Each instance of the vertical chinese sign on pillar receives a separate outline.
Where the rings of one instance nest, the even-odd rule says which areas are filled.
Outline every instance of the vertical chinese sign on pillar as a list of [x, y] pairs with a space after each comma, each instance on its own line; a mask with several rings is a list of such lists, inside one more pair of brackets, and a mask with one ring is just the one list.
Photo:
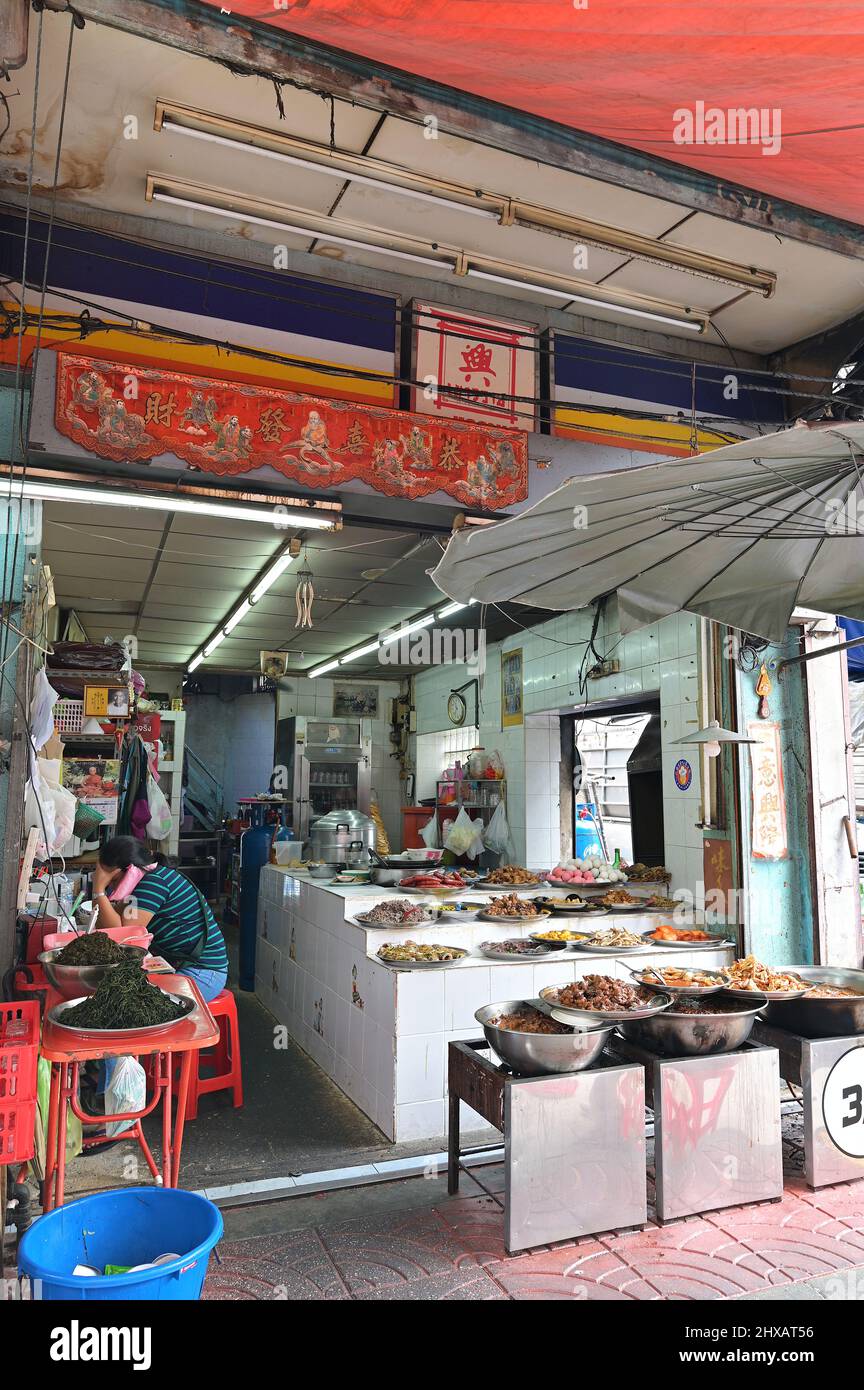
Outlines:
[[787, 820], [780, 740], [780, 726], [778, 722], [758, 720], [747, 723], [747, 736], [754, 741], [750, 746], [752, 801], [751, 854], [755, 859], [780, 860], [788, 857]]
[[445, 418], [460, 418], [528, 431], [534, 430], [538, 353], [537, 326], [505, 321], [413, 301], [414, 380], [426, 384], [414, 387], [412, 410]]

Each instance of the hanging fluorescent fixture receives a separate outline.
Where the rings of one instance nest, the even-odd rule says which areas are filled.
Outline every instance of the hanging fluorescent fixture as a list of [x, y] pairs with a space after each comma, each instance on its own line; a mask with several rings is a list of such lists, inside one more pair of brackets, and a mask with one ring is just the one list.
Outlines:
[[249, 155], [278, 160], [297, 167], [499, 222], [503, 226], [519, 226], [674, 270], [770, 297], [776, 288], [777, 274], [751, 264], [744, 264], [619, 227], [612, 226], [526, 201], [515, 194], [484, 190], [435, 174], [423, 173], [374, 156], [336, 148], [290, 134], [159, 99], [155, 105], [154, 129], [205, 141]]
[[608, 310], [666, 325], [685, 328], [699, 333], [704, 332], [707, 325], [707, 316], [697, 319], [689, 317], [682, 311], [682, 317], [650, 310], [637, 308], [619, 301], [603, 298], [598, 295], [587, 295], [573, 291], [564, 291], [547, 284], [537, 283], [469, 268], [466, 276], [526, 291], [530, 291], [571, 303], [577, 303], [596, 308]]
[[226, 638], [226, 633], [224, 629], [219, 629], [209, 640], [203, 649], [202, 655], [205, 658], [209, 657], [213, 652]]
[[347, 181], [371, 187], [384, 192], [390, 192], [457, 211], [497, 221], [500, 213], [496, 210], [431, 193], [417, 187], [402, 185], [380, 177], [365, 175], [343, 165], [303, 157], [213, 132], [179, 124], [165, 114], [161, 128], [172, 133], [194, 138], [248, 154], [253, 154], [333, 177], [343, 183]]
[[251, 604], [249, 599], [244, 599], [240, 606], [228, 620], [224, 627], [225, 634], [229, 635], [250, 610]]
[[[161, 191], [154, 185], [153, 191], [147, 194], [148, 200], [162, 202], [212, 214], [232, 220], [242, 219], [243, 221], [277, 230], [287, 234], [310, 237], [322, 242], [349, 247], [439, 269], [455, 270], [454, 261], [410, 252], [388, 245], [328, 231], [326, 226], [318, 227], [287, 219], [305, 217], [314, 218], [314, 214], [286, 207], [286, 220], [267, 217], [251, 212], [245, 207], [220, 206], [194, 198], [189, 198]], [[233, 203], [244, 204], [247, 200], [226, 193]]]
[[378, 650], [382, 644], [379, 638], [339, 658], [339, 664], [345, 664]]
[[258, 601], [276, 582], [287, 569], [296, 557], [288, 546], [242, 599], [237, 607], [225, 622], [208, 640], [187, 666], [187, 674], [191, 674], [234, 630], [253, 608]]
[[21, 483], [12, 475], [13, 496], [49, 501], [65, 501], [77, 503], [226, 518], [231, 520], [260, 522], [273, 526], [277, 515], [280, 527], [289, 526], [306, 529], [334, 529], [341, 517], [340, 509], [324, 512], [298, 510], [294, 512], [254, 506], [245, 507], [167, 494], [151, 494], [107, 488], [101, 489], [58, 483], [44, 482], [28, 479]]
[[437, 612], [428, 613], [394, 630], [385, 638], [381, 637], [313, 669], [306, 673], [311, 679], [339, 666], [344, 665], [371, 653], [391, 647], [405, 636], [429, 626], [437, 620], [441, 620], [462, 609], [476, 604], [477, 600], [472, 599], [465, 603], [452, 603]]
[[256, 603], [273, 585], [291, 564], [296, 557], [290, 553], [286, 553], [279, 558], [253, 589], [248, 597], [251, 604]]
[[147, 173], [145, 192], [146, 201], [162, 201], [232, 220], [240, 220], [316, 240], [349, 246], [372, 254], [395, 258], [449, 272], [461, 278], [469, 277], [571, 301], [665, 325], [703, 333], [711, 320], [709, 313], [638, 294], [597, 287], [589, 281], [580, 280], [542, 268], [517, 265], [452, 246], [440, 244], [389, 229], [350, 222], [165, 175]]

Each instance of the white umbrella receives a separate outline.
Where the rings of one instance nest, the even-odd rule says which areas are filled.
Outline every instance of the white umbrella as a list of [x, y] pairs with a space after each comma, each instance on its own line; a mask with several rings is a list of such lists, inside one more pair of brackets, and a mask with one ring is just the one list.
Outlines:
[[864, 619], [864, 423], [793, 428], [694, 457], [572, 479], [519, 516], [490, 526], [466, 528], [454, 536], [431, 578], [454, 601], [513, 601], [550, 610], [575, 610], [617, 590], [622, 631], [631, 630], [683, 609], [775, 641], [781, 640], [796, 606]]

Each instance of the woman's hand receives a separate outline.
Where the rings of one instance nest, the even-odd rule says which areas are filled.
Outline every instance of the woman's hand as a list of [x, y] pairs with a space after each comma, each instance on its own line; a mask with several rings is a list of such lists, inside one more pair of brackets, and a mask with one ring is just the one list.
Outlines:
[[92, 887], [94, 895], [105, 891], [116, 875], [116, 871], [110, 870], [97, 863], [93, 872], [92, 879]]

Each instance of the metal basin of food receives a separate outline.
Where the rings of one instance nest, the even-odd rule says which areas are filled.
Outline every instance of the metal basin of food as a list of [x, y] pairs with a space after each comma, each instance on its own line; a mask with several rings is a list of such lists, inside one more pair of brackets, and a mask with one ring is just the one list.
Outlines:
[[861, 996], [857, 998], [841, 997], [836, 999], [813, 998], [806, 994], [793, 1000], [770, 1002], [763, 1018], [767, 1023], [806, 1037], [815, 1038], [846, 1036], [864, 1033], [864, 970], [836, 967], [793, 966], [788, 969], [809, 982], [831, 984], [839, 987], [855, 989]]
[[492, 1021], [505, 1014], [520, 1012], [535, 1007], [529, 1000], [510, 1000], [485, 1006], [475, 1012], [475, 1018], [483, 1028], [487, 1041], [503, 1062], [520, 1075], [531, 1076], [578, 1072], [587, 1068], [600, 1056], [607, 1040], [614, 1030], [612, 1024], [583, 1029], [574, 1028], [572, 1033], [551, 1035], [511, 1031], [497, 1028]]
[[[734, 1051], [748, 1039], [757, 1016], [767, 1006], [764, 996], [754, 996], [752, 1006], [737, 1007], [743, 1001], [729, 1000], [729, 1013], [676, 1013], [676, 1000], [670, 1009], [633, 1022], [618, 1022], [619, 1030], [626, 1039], [664, 1056], [675, 1057], [709, 1055]], [[719, 996], [713, 995], [710, 1002], [715, 1002]]]
[[[84, 965], [65, 965], [57, 960], [61, 949], [42, 952], [38, 958], [52, 987], [65, 999], [75, 999], [95, 993], [104, 976], [123, 962], [118, 962]], [[128, 956], [136, 957], [141, 963], [147, 953], [143, 947], [124, 947]]]

